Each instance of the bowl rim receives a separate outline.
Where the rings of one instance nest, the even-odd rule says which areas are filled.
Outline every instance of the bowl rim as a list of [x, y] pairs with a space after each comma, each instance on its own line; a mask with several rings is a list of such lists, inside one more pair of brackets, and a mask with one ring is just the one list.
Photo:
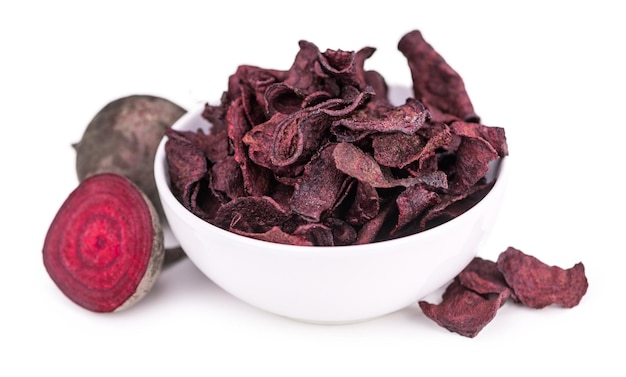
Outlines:
[[[447, 232], [449, 228], [455, 227], [459, 219], [466, 218], [481, 210], [497, 192], [503, 191], [508, 179], [508, 156], [504, 156], [493, 161], [493, 168], [497, 169], [495, 173], [495, 181], [493, 186], [483, 198], [473, 206], [458, 216], [441, 224], [420, 232], [396, 238], [366, 244], [329, 246], [287, 245], [240, 235], [221, 228], [206, 221], [197, 216], [183, 206], [173, 194], [170, 187], [170, 180], [168, 176], [165, 150], [166, 136], [159, 143], [155, 156], [154, 165], [154, 176], [161, 201], [175, 207], [176, 213], [180, 213], [184, 222], [196, 228], [205, 227], [211, 231], [236, 243], [243, 243], [258, 250], [271, 250], [276, 253], [313, 253], [317, 255], [340, 255], [344, 256], [352, 252], [360, 253], [377, 252], [387, 252], [397, 246], [407, 243], [419, 243], [421, 239], [436, 237], [441, 233]], [[206, 104], [203, 104], [181, 116], [170, 128], [178, 130], [192, 120], [200, 116]], [[209, 121], [203, 118], [206, 123], [210, 125]]]

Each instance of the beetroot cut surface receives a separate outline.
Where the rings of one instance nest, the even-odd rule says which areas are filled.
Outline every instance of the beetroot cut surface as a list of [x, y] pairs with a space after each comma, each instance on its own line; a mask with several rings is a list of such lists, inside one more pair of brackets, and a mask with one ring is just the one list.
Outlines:
[[162, 231], [156, 211], [145, 195], [127, 178], [118, 174], [104, 173], [92, 176], [80, 183], [64, 202], [52, 222], [45, 239], [43, 249], [43, 259], [46, 270], [59, 289], [71, 300], [82, 307], [95, 312], [110, 312], [125, 309], [139, 300], [150, 290], [161, 268], [164, 256]]

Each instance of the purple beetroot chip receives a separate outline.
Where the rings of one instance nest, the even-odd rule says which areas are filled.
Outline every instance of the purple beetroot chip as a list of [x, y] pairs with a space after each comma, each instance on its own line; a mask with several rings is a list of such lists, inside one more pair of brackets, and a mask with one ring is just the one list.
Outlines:
[[436, 110], [436, 113], [448, 114], [466, 121], [478, 122], [479, 118], [474, 111], [472, 103], [466, 91], [464, 83], [460, 75], [450, 67], [444, 59], [429, 43], [425, 41], [420, 31], [416, 30], [406, 34], [398, 43], [398, 48], [407, 58], [413, 81], [413, 86], [415, 97], [423, 102], [427, 108]]
[[524, 253], [517, 249], [510, 247], [498, 256], [497, 265], [504, 278], [522, 304], [532, 308], [542, 308], [554, 304], [567, 308], [571, 308], [578, 305], [588, 289], [588, 283], [585, 273], [585, 269], [583, 263], [577, 263], [567, 270], [557, 266], [549, 266], [535, 257]]
[[487, 298], [465, 287], [457, 281], [455, 279], [446, 289], [442, 297], [442, 302], [438, 304], [434, 304], [424, 301], [419, 301], [419, 305], [424, 315], [431, 319], [441, 326], [452, 332], [458, 333], [463, 336], [473, 338], [495, 317], [498, 310], [502, 305], [506, 297], [502, 294], [492, 298]]

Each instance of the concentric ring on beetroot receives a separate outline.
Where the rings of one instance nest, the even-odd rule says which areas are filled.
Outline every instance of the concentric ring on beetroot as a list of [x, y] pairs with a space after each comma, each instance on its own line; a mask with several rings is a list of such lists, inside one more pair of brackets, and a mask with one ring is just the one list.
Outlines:
[[71, 300], [82, 307], [95, 312], [110, 312], [125, 309], [141, 299], [150, 289], [154, 283], [163, 263], [163, 236], [158, 216], [153, 206], [142, 191], [126, 177], [116, 174], [104, 173], [91, 176], [79, 184], [64, 202], [52, 222], [45, 239], [43, 249], [43, 259], [46, 270], [59, 289]]

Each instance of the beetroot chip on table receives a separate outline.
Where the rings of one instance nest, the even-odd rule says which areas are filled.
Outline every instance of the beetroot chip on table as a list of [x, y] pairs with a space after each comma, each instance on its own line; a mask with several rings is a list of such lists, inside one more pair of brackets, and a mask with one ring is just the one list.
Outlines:
[[563, 269], [557, 266], [549, 266], [539, 260], [512, 247], [509, 247], [499, 255], [496, 262], [476, 257], [457, 275], [446, 289], [439, 305], [421, 301], [417, 302], [425, 315], [444, 328], [468, 337], [474, 337], [496, 316], [497, 310], [509, 300], [528, 307], [538, 309], [554, 304], [567, 308], [571, 308], [579, 304], [589, 287], [583, 264], [579, 263], [568, 269]]
[[372, 46], [354, 51], [336, 49], [321, 50], [313, 43], [302, 40], [289, 69], [282, 71], [241, 64], [230, 77], [219, 105], [206, 105], [201, 115], [213, 125], [207, 133], [169, 130], [166, 151], [173, 193], [186, 208], [206, 221], [239, 234], [272, 242], [322, 246], [359, 244], [380, 241], [412, 234], [457, 216], [475, 204], [481, 198], [474, 193], [490, 189], [484, 177], [491, 161], [508, 154], [504, 130], [479, 124], [469, 99], [460, 78], [421, 36], [418, 30], [405, 35], [398, 46], [407, 59], [415, 94], [398, 105], [390, 103], [385, 78], [378, 71], [365, 69], [365, 62], [376, 52]]
[[499, 255], [497, 265], [507, 283], [512, 289], [521, 303], [532, 308], [542, 308], [554, 304], [567, 308], [571, 308], [578, 305], [588, 288], [588, 283], [585, 273], [584, 264], [578, 263], [567, 270], [557, 266], [550, 266], [530, 255], [526, 254], [515, 248], [510, 247]]
[[506, 299], [503, 293], [493, 298], [486, 298], [475, 292], [465, 287], [455, 280], [446, 289], [442, 297], [442, 302], [439, 304], [434, 304], [424, 301], [420, 301], [419, 305], [425, 315], [441, 326], [452, 332], [468, 337], [473, 338], [495, 317], [498, 310]]

